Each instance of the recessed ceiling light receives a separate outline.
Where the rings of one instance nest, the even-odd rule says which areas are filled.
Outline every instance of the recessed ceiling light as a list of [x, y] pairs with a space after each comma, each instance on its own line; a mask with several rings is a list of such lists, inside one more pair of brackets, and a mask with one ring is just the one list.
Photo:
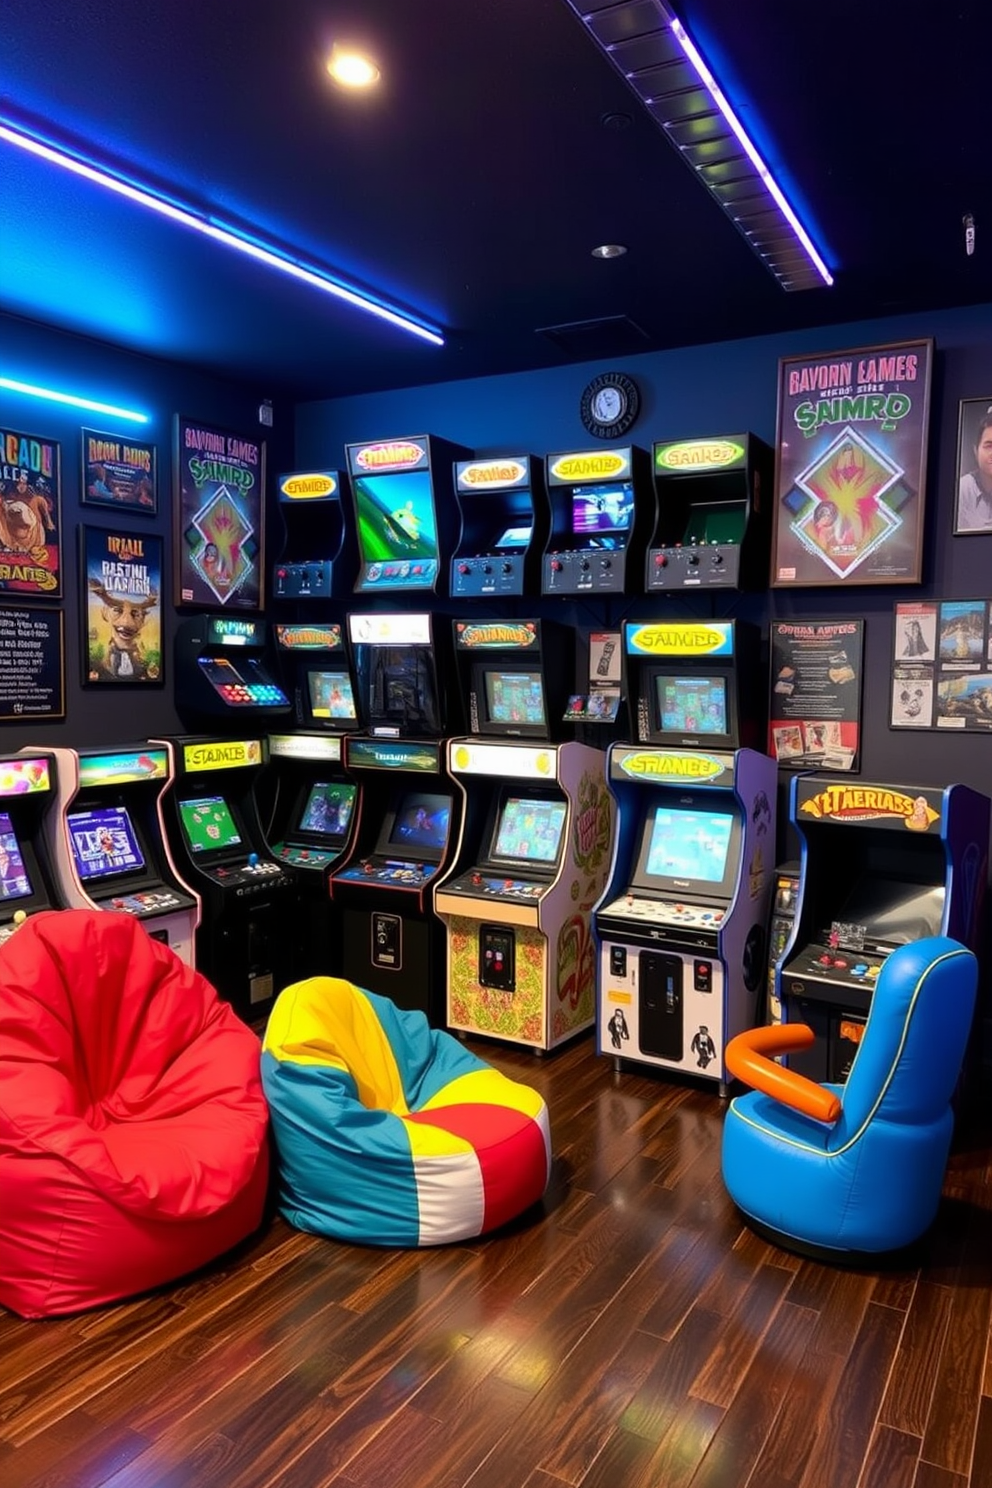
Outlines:
[[335, 45], [327, 62], [327, 70], [332, 79], [343, 86], [358, 89], [370, 87], [380, 79], [380, 70], [371, 59], [359, 52]]
[[608, 243], [595, 247], [591, 252], [593, 256], [602, 259], [610, 259], [617, 258], [626, 254], [628, 250], [624, 245], [612, 243]]

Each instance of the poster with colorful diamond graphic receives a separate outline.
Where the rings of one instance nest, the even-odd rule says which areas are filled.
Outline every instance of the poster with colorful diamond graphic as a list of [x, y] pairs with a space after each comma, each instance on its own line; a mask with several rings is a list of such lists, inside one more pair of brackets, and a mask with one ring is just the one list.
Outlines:
[[179, 416], [177, 420], [176, 475], [176, 602], [179, 607], [255, 611], [264, 606], [264, 528], [265, 444]]
[[816, 356], [782, 358], [779, 369], [772, 587], [815, 587], [921, 583], [922, 543], [933, 340], [923, 340]]

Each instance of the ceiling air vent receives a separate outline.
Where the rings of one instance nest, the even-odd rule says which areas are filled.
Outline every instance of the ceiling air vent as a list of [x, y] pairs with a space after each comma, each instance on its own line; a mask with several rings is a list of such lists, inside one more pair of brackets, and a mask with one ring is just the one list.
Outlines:
[[621, 315], [538, 328], [536, 333], [550, 341], [570, 359], [576, 361], [612, 358], [643, 353], [651, 348], [651, 341], [644, 329], [628, 317]]

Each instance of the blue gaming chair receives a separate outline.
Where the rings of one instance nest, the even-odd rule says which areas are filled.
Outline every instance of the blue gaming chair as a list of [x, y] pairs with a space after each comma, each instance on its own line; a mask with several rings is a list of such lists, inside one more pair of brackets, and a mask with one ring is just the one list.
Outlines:
[[725, 1052], [728, 1072], [755, 1088], [729, 1103], [723, 1133], [722, 1164], [725, 1187], [746, 1218], [788, 1248], [852, 1257], [900, 1249], [924, 1234], [937, 1212], [954, 1123], [951, 1105], [968, 1042], [976, 999], [977, 961], [969, 950], [949, 938], [930, 937], [896, 949], [883, 962], [860, 1045], [845, 1085], [820, 1085], [777, 1064], [771, 1056], [809, 1046], [813, 1032], [802, 1023], [751, 1030], [732, 1039]]

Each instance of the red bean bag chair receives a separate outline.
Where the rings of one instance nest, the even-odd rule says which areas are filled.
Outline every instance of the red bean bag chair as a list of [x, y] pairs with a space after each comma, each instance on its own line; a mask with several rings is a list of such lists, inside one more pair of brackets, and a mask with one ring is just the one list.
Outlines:
[[125, 913], [66, 909], [36, 914], [0, 948], [0, 1303], [27, 1318], [64, 1314], [138, 1294], [202, 1266], [250, 1234], [261, 1222], [268, 1177], [267, 1109], [260, 1083], [258, 1039], [205, 980]]

